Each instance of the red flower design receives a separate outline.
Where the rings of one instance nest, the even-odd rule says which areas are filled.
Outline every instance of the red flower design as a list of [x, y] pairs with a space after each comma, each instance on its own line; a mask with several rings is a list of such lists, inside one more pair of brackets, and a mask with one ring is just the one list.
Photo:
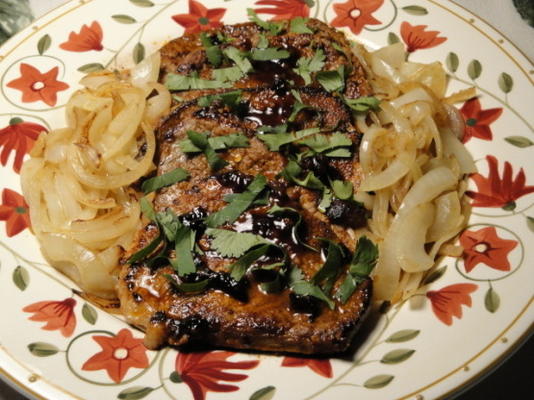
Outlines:
[[146, 353], [147, 351], [143, 344], [143, 340], [134, 338], [130, 330], [126, 329], [121, 329], [116, 336], [91, 336], [101, 347], [102, 351], [94, 355], [83, 364], [82, 369], [86, 371], [106, 370], [110, 378], [116, 383], [120, 383], [130, 368], [145, 368], [149, 366], [149, 361]]
[[103, 41], [103, 32], [100, 25], [96, 20], [89, 26], [84, 24], [79, 33], [72, 31], [69, 35], [69, 40], [59, 45], [61, 48], [68, 51], [77, 52], [84, 52], [94, 50], [99, 51], [103, 50], [102, 39]]
[[470, 175], [477, 186], [478, 192], [469, 191], [465, 192], [468, 196], [474, 199], [472, 206], [477, 207], [502, 207], [507, 210], [513, 210], [516, 206], [515, 200], [527, 194], [534, 192], [534, 186], [526, 186], [526, 177], [522, 167], [514, 179], [512, 176], [513, 173], [511, 164], [507, 161], [504, 164], [503, 178], [499, 178], [498, 165], [498, 161], [494, 156], [488, 155], [486, 157], [489, 167], [489, 174], [487, 178], [477, 173]]
[[7, 83], [8, 87], [18, 90], [22, 92], [22, 102], [26, 103], [31, 102], [42, 101], [52, 107], [56, 105], [58, 92], [63, 91], [69, 88], [68, 84], [57, 80], [59, 70], [57, 66], [53, 68], [44, 74], [34, 67], [25, 63], [21, 63], [20, 66], [21, 77]]
[[492, 268], [502, 271], [510, 271], [510, 264], [508, 260], [508, 254], [517, 246], [518, 242], [514, 240], [501, 239], [497, 234], [495, 227], [487, 227], [476, 231], [471, 231], [467, 230], [463, 232], [460, 238], [460, 242], [464, 250], [465, 269], [467, 273], [471, 272], [480, 262]]
[[411, 53], [419, 49], [426, 49], [438, 46], [439, 45], [447, 40], [447, 38], [437, 36], [441, 33], [438, 31], [425, 31], [428, 25], [421, 25], [413, 26], [407, 22], [403, 22], [401, 25], [401, 36], [407, 47], [407, 51]]
[[30, 227], [31, 225], [29, 213], [29, 208], [23, 196], [12, 190], [8, 189], [4, 189], [2, 193], [2, 204], [0, 204], [0, 221], [6, 221], [6, 233], [9, 238], [16, 235], [25, 229]]
[[208, 391], [217, 392], [231, 392], [239, 390], [239, 386], [223, 384], [219, 381], [238, 382], [248, 379], [248, 375], [225, 372], [224, 370], [231, 369], [251, 369], [256, 367], [260, 361], [243, 361], [235, 362], [227, 361], [227, 359], [237, 353], [225, 351], [216, 351], [214, 352], [188, 353], [179, 353], [176, 359], [175, 368], [182, 381], [188, 385], [192, 392], [194, 400], [204, 400]]
[[454, 316], [459, 319], [462, 317], [462, 305], [465, 305], [471, 308], [472, 302], [470, 294], [479, 288], [476, 284], [464, 283], [462, 284], [454, 284], [443, 288], [437, 291], [430, 291], [426, 293], [427, 298], [429, 298], [431, 302], [433, 311], [438, 318], [440, 320], [447, 325], [452, 325], [452, 317]]
[[221, 20], [226, 12], [226, 8], [220, 8], [208, 9], [198, 1], [193, 0], [189, 0], [189, 14], [181, 14], [172, 16], [173, 20], [185, 28], [185, 34], [196, 33], [209, 30], [213, 28], [217, 28], [222, 26]]
[[500, 108], [497, 108], [482, 110], [480, 102], [476, 97], [469, 100], [461, 107], [460, 111], [466, 122], [466, 127], [464, 136], [462, 141], [465, 143], [473, 137], [479, 138], [479, 139], [491, 141], [493, 137], [492, 132], [489, 125], [497, 120], [501, 115], [504, 109]]
[[33, 321], [46, 322], [46, 324], [40, 329], [49, 330], [59, 330], [64, 337], [68, 337], [73, 334], [76, 324], [76, 317], [74, 313], [74, 308], [77, 302], [72, 298], [68, 298], [62, 301], [45, 301], [34, 303], [23, 308], [24, 312], [34, 313], [29, 319]]
[[304, 358], [284, 357], [281, 366], [286, 367], [308, 367], [317, 374], [322, 376], [326, 378], [332, 378], [333, 374], [331, 364], [329, 359], [320, 359]]
[[260, 0], [255, 3], [256, 5], [265, 6], [271, 6], [269, 7], [259, 8], [255, 9], [256, 13], [261, 14], [270, 14], [274, 16], [271, 20], [283, 20], [298, 17], [308, 17], [310, 13], [310, 6], [309, 8], [310, 1], [302, 0]]
[[2, 152], [0, 155], [0, 163], [5, 166], [10, 155], [14, 149], [16, 153], [13, 168], [16, 173], [19, 173], [22, 166], [24, 156], [31, 150], [40, 133], [48, 131], [46, 128], [38, 124], [26, 122], [19, 118], [12, 118], [8, 126], [0, 130], [0, 148], [4, 147]]
[[334, 4], [333, 7], [336, 13], [336, 18], [330, 22], [333, 27], [348, 27], [354, 34], [358, 34], [361, 32], [365, 25], [377, 25], [383, 23], [371, 15], [372, 13], [378, 10], [383, 4], [385, 0], [349, 0], [345, 3], [339, 4]]

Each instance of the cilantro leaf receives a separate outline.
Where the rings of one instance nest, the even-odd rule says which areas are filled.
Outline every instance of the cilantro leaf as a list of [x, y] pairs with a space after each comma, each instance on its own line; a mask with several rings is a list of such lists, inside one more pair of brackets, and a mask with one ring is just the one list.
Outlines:
[[301, 280], [296, 282], [291, 285], [291, 289], [295, 294], [303, 296], [311, 296], [316, 298], [326, 303], [331, 310], [335, 309], [335, 304], [323, 291], [320, 287], [309, 282]]
[[194, 246], [195, 234], [190, 228], [182, 225], [177, 229], [175, 237], [175, 247], [176, 259], [169, 259], [170, 263], [177, 272], [179, 276], [184, 276], [188, 274], [196, 272], [196, 267], [193, 258], [192, 250]]
[[[247, 137], [241, 134], [230, 134], [228, 135], [211, 137], [207, 139], [209, 144], [213, 150], [222, 150], [232, 148], [249, 147], [249, 142]], [[198, 147], [189, 139], [186, 139], [179, 142], [180, 149], [185, 153], [197, 153], [203, 151], [202, 149]]]
[[247, 74], [253, 70], [253, 67], [249, 60], [246, 58], [245, 54], [238, 49], [234, 47], [229, 47], [225, 49], [224, 48], [223, 52], [228, 58], [234, 62], [237, 67], [241, 70], [243, 74]]
[[173, 276], [168, 274], [162, 275], [167, 279], [172, 286], [174, 288], [180, 292], [185, 293], [198, 293], [202, 292], [209, 287], [210, 281], [209, 279], [205, 279], [197, 282], [190, 282], [192, 283], [184, 282], [178, 283]]
[[165, 212], [161, 212], [156, 214], [156, 220], [160, 226], [163, 230], [165, 236], [169, 242], [173, 242], [176, 236], [177, 231], [182, 225], [178, 218], [172, 210], [167, 209]]
[[187, 131], [188, 136], [193, 145], [203, 151], [210, 166], [213, 170], [217, 170], [222, 168], [229, 164], [217, 155], [215, 151], [211, 146], [209, 142], [206, 134], [199, 133], [194, 131]]
[[270, 22], [262, 20], [253, 9], [249, 8], [248, 7], [247, 12], [250, 21], [255, 23], [259, 26], [265, 30], [269, 31], [270, 34], [274, 36], [278, 35], [284, 28], [284, 24], [281, 22]]
[[275, 205], [270, 209], [268, 210], [268, 214], [289, 214], [296, 217], [296, 221], [293, 226], [292, 231], [292, 239], [296, 242], [309, 249], [316, 252], [319, 251], [313, 247], [309, 245], [302, 239], [299, 231], [302, 225], [302, 217], [298, 211], [293, 208], [289, 207], [280, 207], [279, 205]]
[[247, 270], [253, 263], [266, 254], [273, 245], [271, 244], [264, 244], [248, 252], [238, 260], [234, 263], [229, 266], [231, 270], [231, 277], [238, 281], [244, 276]]
[[288, 133], [266, 134], [257, 135], [257, 137], [265, 143], [268, 147], [270, 151], [279, 151], [280, 147], [287, 144], [298, 141], [306, 137], [320, 132], [320, 128], [310, 128], [304, 130], [293, 132], [295, 133]]
[[344, 265], [345, 252], [339, 244], [327, 239], [322, 239], [329, 244], [328, 245], [326, 259], [322, 267], [314, 275], [311, 280], [312, 283], [318, 285], [322, 285], [324, 292], [328, 294], [335, 280], [341, 271], [341, 269]]
[[301, 76], [305, 82], [306, 86], [312, 83], [311, 73], [321, 71], [325, 64], [325, 60], [326, 58], [322, 49], [318, 49], [315, 53], [312, 58], [302, 57], [297, 61], [297, 68], [294, 69], [294, 72]]
[[208, 228], [206, 231], [206, 235], [212, 238], [211, 244], [211, 248], [215, 250], [222, 257], [240, 257], [252, 248], [261, 244], [270, 244], [270, 242], [258, 235], [250, 233], [236, 232], [232, 230]]
[[245, 76], [245, 75], [239, 67], [235, 66], [234, 67], [230, 67], [218, 69], [215, 69], [211, 72], [213, 73], [213, 77], [216, 81], [227, 82], [236, 82]]
[[281, 49], [273, 48], [267, 48], [263, 49], [253, 49], [251, 52], [251, 58], [256, 61], [264, 61], [284, 59], [291, 57], [289, 51]]
[[212, 214], [205, 220], [208, 227], [213, 228], [223, 225], [225, 223], [232, 223], [245, 211], [246, 211], [258, 196], [265, 188], [267, 183], [266, 177], [262, 175], [257, 175], [244, 192], [233, 197], [232, 202], [217, 212]]
[[152, 204], [146, 197], [142, 197], [140, 200], [140, 208], [143, 215], [145, 215], [148, 219], [152, 221], [156, 221], [156, 214], [153, 208]]
[[299, 143], [308, 147], [316, 153], [326, 153], [327, 156], [334, 157], [351, 157], [351, 152], [347, 149], [342, 149], [346, 151], [339, 153], [333, 151], [340, 147], [348, 147], [353, 145], [351, 139], [346, 135], [340, 132], [336, 132], [330, 135], [317, 134], [313, 136], [311, 136], [299, 141]]
[[321, 200], [318, 206], [318, 210], [324, 213], [326, 212], [327, 208], [329, 208], [331, 204], [333, 198], [333, 194], [330, 188], [324, 188], [323, 191]]
[[333, 180], [335, 181], [331, 181], [331, 186], [334, 193], [336, 197], [342, 200], [346, 200], [352, 197], [353, 193], [353, 185], [351, 182], [347, 181], [337, 180]]
[[260, 34], [258, 43], [256, 47], [260, 49], [264, 49], [268, 48], [269, 44], [269, 40], [267, 38], [264, 34]]
[[317, 189], [319, 190], [325, 187], [323, 183], [315, 176], [313, 172], [308, 172], [304, 178], [299, 178], [304, 170], [298, 165], [296, 161], [290, 160], [280, 175], [285, 178], [288, 182], [292, 182], [304, 187], [312, 189]]
[[379, 105], [381, 100], [373, 96], [365, 96], [356, 99], [352, 99], [344, 98], [345, 103], [353, 110], [359, 112], [366, 112], [370, 110], [376, 111], [380, 109]]
[[319, 83], [324, 87], [324, 89], [330, 92], [338, 91], [342, 90], [345, 86], [345, 74], [344, 67], [342, 64], [337, 70], [325, 71], [321, 71], [316, 74], [316, 78]]
[[286, 124], [281, 124], [283, 125], [274, 126], [264, 125], [258, 128], [257, 129], [258, 132], [265, 133], [278, 133], [276, 134], [283, 133], [287, 133], [288, 125]]
[[166, 78], [165, 85], [169, 90], [174, 91], [178, 91], [196, 89], [194, 90], [207, 89], [213, 89], [228, 88], [232, 87], [231, 83], [218, 80], [208, 80], [202, 79], [197, 76], [188, 76], [176, 74], [168, 74]]
[[202, 96], [197, 99], [197, 104], [202, 107], [207, 107], [211, 106], [215, 102], [220, 101], [224, 104], [232, 108], [236, 106], [240, 99], [242, 94], [242, 90], [238, 90], [234, 91], [212, 95]]
[[166, 187], [185, 180], [189, 177], [189, 173], [185, 169], [179, 168], [175, 169], [162, 175], [144, 181], [142, 185], [142, 189], [145, 194], [156, 191], [161, 188]]
[[127, 263], [132, 264], [143, 260], [153, 253], [163, 240], [163, 234], [161, 233], [146, 246], [132, 255], [128, 260]]
[[312, 34], [315, 32], [312, 30], [306, 25], [309, 20], [309, 18], [300, 17], [296, 17], [291, 20], [290, 25], [290, 32], [292, 33], [303, 34]]
[[368, 277], [374, 268], [376, 264], [378, 257], [378, 247], [370, 240], [366, 236], [362, 236], [358, 241], [355, 253], [351, 262], [350, 269], [350, 273], [359, 277]]
[[218, 67], [222, 61], [222, 52], [220, 47], [213, 44], [211, 40], [208, 35], [204, 32], [202, 32], [200, 37], [203, 46], [204, 46], [208, 60], [214, 67]]
[[362, 236], [357, 243], [356, 250], [352, 259], [347, 275], [334, 296], [343, 304], [347, 301], [357, 288], [359, 284], [365, 280], [369, 276], [376, 264], [378, 257], [378, 247], [366, 237]]

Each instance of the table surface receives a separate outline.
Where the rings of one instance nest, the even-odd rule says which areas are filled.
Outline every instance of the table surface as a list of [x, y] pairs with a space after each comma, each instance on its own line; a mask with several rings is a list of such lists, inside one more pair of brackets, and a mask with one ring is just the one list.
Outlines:
[[[495, 371], [477, 384], [458, 396], [456, 400], [480, 400], [484, 399], [499, 400], [534, 398], [534, 385], [532, 373], [532, 360], [534, 360], [534, 338], [531, 338], [528, 342]], [[452, 0], [485, 20], [507, 37], [532, 60], [534, 60], [534, 47], [532, 43], [534, 36], [534, 28], [529, 26], [519, 15], [515, 9], [512, 0]], [[37, 17], [57, 6], [67, 1], [63, 0], [29, 0], [33, 13]], [[27, 400], [27, 398], [0, 381], [0, 400]]]

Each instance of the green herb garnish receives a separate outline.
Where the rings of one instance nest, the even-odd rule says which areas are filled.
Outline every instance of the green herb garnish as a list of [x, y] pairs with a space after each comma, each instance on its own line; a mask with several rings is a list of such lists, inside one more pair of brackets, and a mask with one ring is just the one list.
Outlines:
[[205, 279], [197, 282], [193, 282], [189, 283], [185, 282], [178, 283], [173, 276], [168, 274], [163, 275], [169, 282], [174, 288], [180, 292], [185, 293], [199, 293], [204, 291], [208, 287], [210, 283], [210, 279]]
[[315, 32], [307, 26], [307, 22], [309, 21], [309, 18], [300, 17], [296, 17], [291, 20], [290, 25], [290, 32], [292, 33], [303, 34], [312, 34]]
[[261, 236], [255, 234], [231, 231], [232, 230], [208, 228], [206, 231], [206, 235], [212, 238], [211, 244], [211, 248], [217, 252], [222, 257], [231, 257], [235, 258], [240, 257], [252, 248], [261, 244], [269, 244], [271, 243]]
[[[247, 137], [241, 134], [227, 134], [229, 135], [210, 137], [208, 138], [208, 142], [213, 150], [223, 150], [231, 148], [240, 148], [249, 146], [249, 142]], [[190, 139], [186, 139], [179, 142], [180, 149], [185, 153], [196, 153], [204, 151], [195, 145]]]
[[238, 49], [234, 47], [229, 47], [225, 49], [224, 48], [223, 52], [228, 58], [234, 62], [237, 67], [241, 70], [243, 74], [247, 74], [253, 70], [253, 67], [249, 60], [246, 58], [246, 54], [242, 52]]
[[268, 147], [270, 151], [279, 151], [280, 147], [287, 144], [291, 143], [296, 142], [306, 137], [320, 132], [320, 128], [311, 128], [303, 130], [294, 132], [295, 133], [288, 133], [266, 134], [257, 135], [257, 137], [265, 143]]
[[207, 107], [211, 106], [215, 102], [221, 101], [225, 105], [231, 108], [236, 107], [239, 102], [241, 98], [242, 92], [241, 90], [232, 91], [213, 95], [202, 96], [197, 99], [197, 104], [202, 107]]
[[256, 47], [260, 49], [264, 49], [268, 48], [269, 44], [269, 40], [268, 39], [264, 34], [260, 34], [259, 37], [258, 43]]
[[301, 227], [302, 221], [302, 217], [298, 211], [293, 208], [289, 207], [282, 207], [275, 205], [270, 209], [268, 210], [268, 214], [289, 214], [296, 217], [296, 221], [292, 229], [292, 237], [294, 241], [313, 251], [317, 251], [318, 250], [309, 245], [302, 239], [299, 231]]
[[379, 106], [380, 100], [373, 96], [366, 96], [355, 99], [344, 98], [345, 103], [353, 110], [359, 112], [367, 112], [370, 110], [377, 111], [381, 108]]
[[181, 225], [176, 231], [175, 240], [175, 245], [176, 259], [169, 259], [170, 263], [177, 272], [179, 276], [184, 276], [188, 274], [196, 272], [196, 267], [193, 258], [192, 251], [194, 247], [195, 237], [195, 232], [185, 226]]
[[181, 75], [177, 74], [168, 74], [165, 82], [165, 86], [172, 91], [178, 91], [196, 89], [194, 90], [209, 89], [213, 89], [228, 88], [232, 87], [231, 83], [218, 80], [210, 80], [202, 79], [198, 77], [198, 73], [195, 73], [190, 76]]
[[311, 284], [320, 285], [325, 293], [328, 294], [332, 287], [341, 270], [344, 265], [345, 253], [341, 245], [330, 240], [321, 239], [329, 245], [326, 252], [326, 259], [322, 267], [316, 273], [311, 280]]
[[352, 259], [347, 275], [345, 279], [338, 289], [335, 296], [343, 305], [347, 301], [354, 292], [359, 284], [368, 278], [376, 264], [378, 257], [378, 247], [366, 237], [362, 236], [357, 243], [356, 250]]
[[144, 181], [142, 185], [142, 189], [145, 194], [156, 191], [161, 188], [166, 187], [185, 180], [189, 177], [189, 173], [185, 169], [179, 168], [175, 169], [162, 175]]
[[326, 211], [330, 206], [333, 198], [333, 194], [331, 189], [329, 188], [324, 188], [323, 191], [321, 200], [318, 206], [318, 210], [322, 212], [323, 213], [327, 212]]
[[149, 220], [154, 221], [156, 221], [156, 214], [153, 208], [152, 204], [146, 197], [142, 197], [139, 202], [140, 203], [140, 207], [142, 214], [146, 216]]
[[218, 67], [222, 61], [222, 52], [220, 47], [213, 44], [211, 40], [208, 35], [203, 31], [200, 36], [201, 42], [205, 49], [208, 60], [214, 67]]
[[262, 20], [253, 9], [249, 8], [248, 7], [247, 11], [250, 21], [255, 23], [259, 26], [265, 30], [269, 31], [270, 34], [274, 36], [278, 35], [284, 28], [284, 24], [280, 22], [270, 22]]
[[143, 260], [153, 253], [156, 249], [162, 242], [164, 238], [162, 232], [145, 247], [134, 254], [128, 259], [127, 263], [132, 264]]
[[316, 74], [316, 78], [319, 83], [324, 87], [324, 89], [330, 92], [338, 91], [342, 90], [345, 86], [345, 70], [343, 65], [336, 70], [328, 71], [321, 71]]
[[304, 178], [299, 178], [304, 170], [299, 166], [297, 162], [290, 160], [284, 169], [280, 174], [283, 177], [288, 181], [307, 188], [319, 190], [324, 188], [325, 186], [320, 180], [320, 179], [315, 176], [313, 172], [308, 172]]
[[186, 131], [189, 139], [193, 145], [205, 154], [208, 163], [213, 170], [219, 170], [229, 164], [217, 155], [215, 151], [209, 142], [207, 134], [204, 134], [193, 131]]
[[233, 83], [238, 81], [245, 76], [245, 75], [239, 67], [235, 66], [234, 67], [230, 67], [218, 69], [214, 69], [212, 72], [213, 74], [213, 78], [217, 81], [225, 82], [229, 82]]
[[290, 57], [289, 51], [281, 49], [271, 48], [266, 48], [264, 49], [253, 49], [251, 52], [251, 56], [252, 60], [259, 61], [266, 61], [273, 60], [286, 59]]
[[331, 310], [335, 309], [335, 304], [323, 291], [320, 287], [311, 283], [307, 281], [301, 280], [296, 282], [291, 285], [291, 289], [295, 294], [303, 296], [311, 296], [316, 298], [326, 303]]
[[231, 270], [231, 277], [238, 281], [243, 277], [248, 269], [253, 263], [266, 254], [273, 245], [271, 244], [265, 244], [249, 251], [237, 261], [229, 266]]
[[306, 85], [308, 85], [312, 83], [311, 73], [321, 71], [325, 64], [325, 56], [323, 50], [319, 48], [311, 58], [303, 57], [299, 58], [297, 62], [297, 67], [293, 71], [302, 77]]
[[331, 187], [335, 196], [340, 199], [342, 200], [346, 200], [352, 198], [353, 192], [353, 185], [351, 182], [339, 180], [335, 180], [330, 182]]
[[257, 175], [244, 192], [240, 193], [233, 197], [231, 203], [215, 213], [211, 214], [206, 220], [207, 227], [215, 228], [227, 223], [232, 223], [245, 211], [251, 206], [254, 201], [266, 187], [267, 181], [266, 177], [262, 175]]
[[299, 143], [308, 147], [316, 153], [322, 153], [330, 157], [350, 157], [352, 154], [350, 150], [343, 147], [351, 147], [353, 144], [350, 138], [346, 135], [340, 132], [336, 132], [330, 135], [318, 134], [311, 136], [299, 141]]

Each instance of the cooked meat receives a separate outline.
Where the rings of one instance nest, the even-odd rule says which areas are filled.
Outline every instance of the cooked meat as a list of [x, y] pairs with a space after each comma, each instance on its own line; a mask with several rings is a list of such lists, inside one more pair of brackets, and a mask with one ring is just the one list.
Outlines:
[[[157, 157], [158, 177], [178, 168], [186, 169], [190, 175], [188, 179], [158, 190], [153, 202], [156, 213], [172, 212], [196, 234], [196, 249], [193, 253], [196, 272], [182, 276], [164, 259], [124, 263], [118, 286], [122, 310], [128, 321], [146, 331], [145, 344], [152, 349], [167, 343], [174, 345], [197, 344], [232, 348], [303, 353], [336, 353], [346, 350], [367, 310], [371, 295], [372, 282], [368, 278], [359, 280], [358, 286], [345, 303], [333, 298], [333, 309], [317, 297], [295, 293], [290, 285], [289, 271], [300, 271], [303, 280], [311, 281], [330, 255], [330, 249], [319, 251], [326, 243], [337, 243], [343, 257], [338, 260], [337, 271], [323, 289], [326, 293], [335, 293], [346, 276], [349, 260], [346, 255], [356, 249], [356, 237], [352, 229], [365, 225], [365, 212], [358, 204], [346, 199], [333, 199], [327, 211], [320, 208], [326, 189], [332, 181], [351, 182], [356, 189], [360, 181], [357, 153], [360, 136], [352, 121], [352, 113], [339, 94], [328, 92], [315, 80], [307, 87], [293, 71], [294, 65], [275, 63], [278, 67], [254, 65], [254, 71], [236, 82], [233, 88], [203, 91], [187, 90], [176, 93], [183, 99], [161, 123], [157, 133], [159, 147]], [[238, 257], [223, 257], [213, 246], [213, 238], [205, 232], [207, 217], [228, 206], [230, 196], [245, 192], [254, 178], [263, 175], [267, 181], [262, 200], [252, 204], [235, 219], [219, 227], [230, 231], [255, 234], [276, 245], [254, 261], [240, 280], [230, 274]], [[315, 19], [308, 22], [315, 34], [282, 33], [268, 36], [270, 47], [291, 49], [291, 58], [312, 57], [315, 50], [321, 48], [326, 56], [325, 70], [334, 70], [344, 64], [350, 71], [345, 84], [345, 96], [355, 98], [370, 92], [361, 68], [351, 55], [349, 45], [344, 36]], [[163, 48], [162, 80], [169, 73], [187, 75], [193, 71], [208, 80], [212, 70], [198, 35], [187, 35], [173, 41]], [[311, 151], [299, 141], [290, 139], [280, 145], [279, 151], [272, 150], [262, 129], [284, 126], [288, 133], [300, 132], [307, 137], [321, 136], [329, 140], [337, 135], [351, 140], [344, 148], [348, 153], [341, 158]], [[230, 147], [216, 153], [227, 163], [217, 170], [212, 168], [204, 152], [184, 152], [183, 147], [192, 132], [209, 132], [209, 139], [238, 134], [247, 138], [248, 146]], [[257, 45], [262, 29], [254, 23], [222, 27], [220, 31], [236, 47], [248, 52]], [[133, 245], [124, 260], [148, 246], [162, 232], [156, 223], [150, 222], [138, 232]], [[231, 91], [240, 88], [238, 101], [226, 102], [219, 97], [202, 102], [198, 96]], [[187, 293], [177, 288], [176, 281], [184, 284], [207, 283], [202, 289]], [[301, 169], [298, 178], [282, 173], [290, 161]], [[281, 277], [277, 291], [267, 290], [264, 284], [274, 280]], [[274, 206], [293, 209], [293, 214], [268, 212]], [[314, 176], [316, 186], [303, 184], [304, 176]], [[153, 254], [166, 250], [161, 244]], [[169, 258], [175, 257], [174, 250], [168, 253]]]

